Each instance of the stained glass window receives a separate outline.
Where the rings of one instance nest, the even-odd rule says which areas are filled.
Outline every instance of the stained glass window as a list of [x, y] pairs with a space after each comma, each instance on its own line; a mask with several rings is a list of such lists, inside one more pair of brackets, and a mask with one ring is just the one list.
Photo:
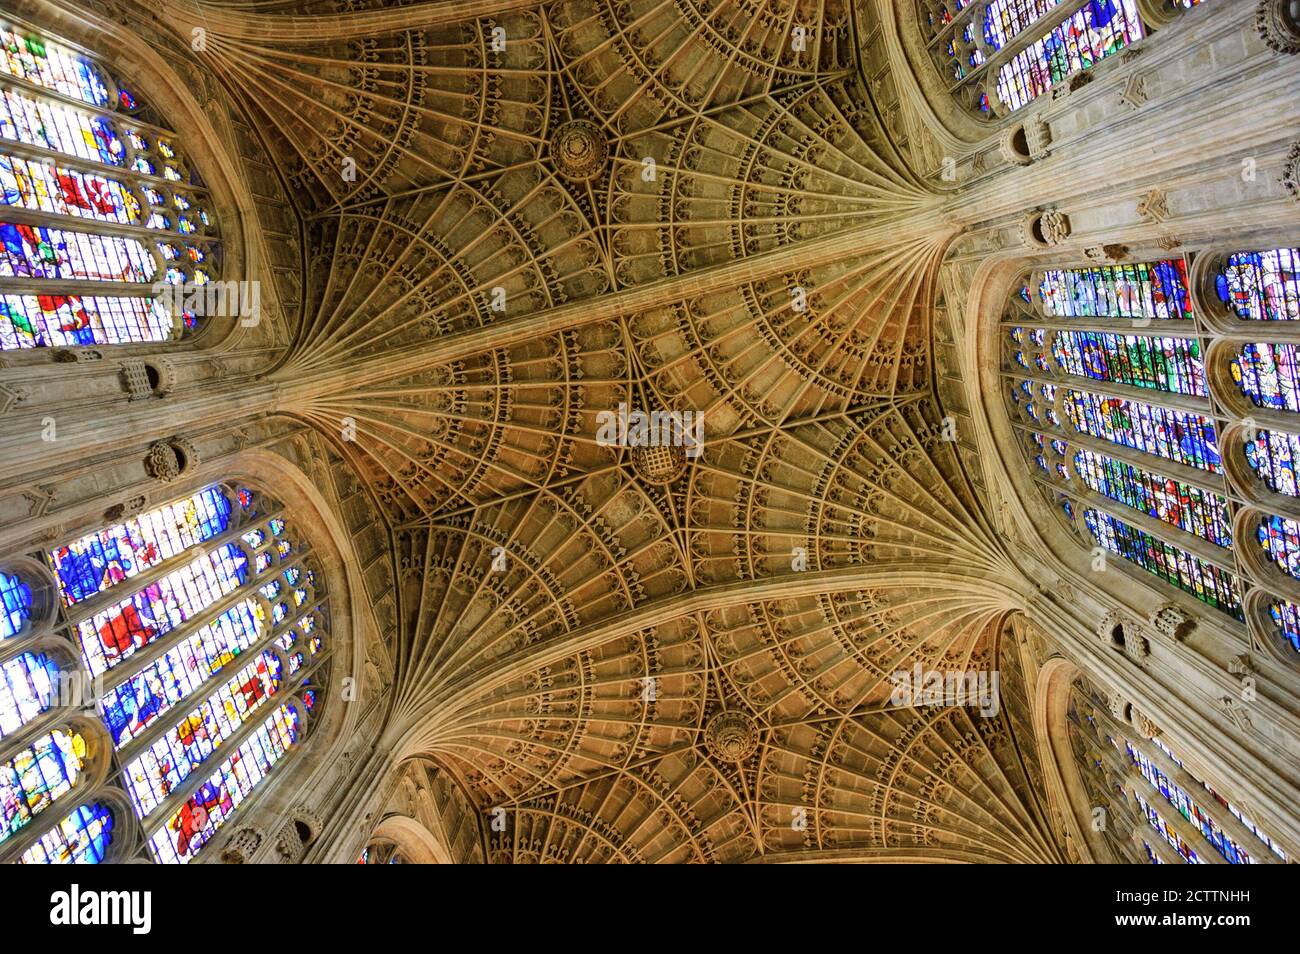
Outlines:
[[127, 784], [134, 803], [142, 817], [152, 811], [214, 751], [234, 734], [278, 689], [280, 682], [280, 666], [277, 656], [263, 653], [232, 676], [223, 686], [186, 715], [167, 733], [155, 741], [140, 755], [126, 765]]
[[1217, 473], [1221, 467], [1214, 424], [1206, 418], [1195, 414], [1129, 400], [1108, 397], [1071, 389], [1064, 392], [1065, 410], [1075, 428], [1081, 432], [1173, 461]]
[[1053, 317], [1072, 318], [1083, 317], [1137, 320], [1146, 319], [1190, 319], [1192, 315], [1186, 263], [1180, 258], [1153, 262], [1046, 271], [1040, 282], [1038, 292], [1045, 313]]
[[1088, 486], [1094, 491], [1223, 547], [1231, 546], [1231, 524], [1226, 501], [1222, 496], [1193, 487], [1185, 483], [1141, 469], [1103, 454], [1084, 449], [1075, 455], [1075, 468]]
[[[173, 336], [177, 323], [161, 304], [146, 298], [45, 295], [0, 295], [0, 350], [13, 350], [39, 347], [129, 343], [145, 341], [164, 342]], [[190, 317], [184, 317], [184, 327], [194, 327], [195, 321]]]
[[45, 834], [22, 855], [20, 862], [26, 864], [97, 864], [104, 860], [112, 838], [113, 818], [111, 812], [98, 802], [78, 808], [60, 822], [58, 826]]
[[84, 765], [86, 754], [86, 742], [79, 734], [56, 731], [47, 734], [0, 766], [0, 810], [3, 814], [3, 827], [0, 831], [1, 842], [31, 822], [32, 818], [44, 811], [73, 787]]
[[1163, 771], [1130, 743], [1125, 743], [1131, 762], [1145, 779], [1185, 818], [1197, 827], [1206, 839], [1230, 864], [1250, 864], [1254, 863], [1248, 852], [1225, 834], [1221, 828], [1205, 810], [1182, 787], [1171, 781]]
[[117, 748], [137, 737], [157, 719], [195, 691], [208, 679], [260, 640], [263, 611], [253, 600], [244, 600], [190, 636], [184, 639], [126, 681], [108, 692], [99, 705], [100, 713]]
[[1258, 430], [1253, 439], [1245, 440], [1244, 451], [1247, 462], [1269, 489], [1277, 493], [1295, 497], [1300, 495], [1296, 478], [1296, 461], [1300, 459], [1300, 436], [1283, 432]]
[[185, 863], [189, 861], [197, 850], [213, 836], [281, 759], [298, 738], [298, 714], [291, 706], [280, 706], [206, 779], [168, 821], [150, 837], [149, 846], [159, 862]]
[[1283, 637], [1296, 651], [1300, 654], [1300, 608], [1295, 604], [1285, 600], [1274, 600], [1269, 607], [1270, 616]]
[[1197, 339], [1116, 334], [1090, 331], [1063, 331], [1056, 334], [1053, 346], [1053, 354], [1062, 370], [1069, 374], [1165, 392], [1201, 396], [1207, 395], [1204, 366]]
[[108, 106], [109, 93], [102, 73], [94, 63], [61, 44], [47, 40], [27, 32], [0, 27], [0, 46], [3, 50], [3, 56], [0, 60], [0, 70], [10, 75], [96, 107]]
[[1150, 826], [1160, 833], [1164, 838], [1183, 858], [1189, 864], [1198, 864], [1202, 863], [1195, 850], [1185, 842], [1156, 809], [1150, 805], [1142, 795], [1134, 792], [1134, 796]]
[[248, 576], [247, 558], [237, 545], [226, 544], [157, 580], [131, 596], [98, 612], [78, 624], [78, 634], [86, 661], [92, 675], [99, 675], [118, 665], [144, 646], [167, 634], [243, 584]]
[[0, 666], [0, 738], [10, 734], [51, 706], [59, 685], [59, 669], [46, 654], [23, 653]]
[[28, 210], [125, 225], [141, 224], [141, 205], [129, 189], [117, 180], [52, 164], [48, 164], [0, 153], [0, 183], [4, 204]]
[[1216, 290], [1221, 301], [1242, 320], [1292, 321], [1300, 319], [1300, 248], [1277, 248], [1262, 251], [1240, 252], [1229, 255], [1216, 278]]
[[1000, 50], [1012, 38], [1031, 25], [1056, 6], [1061, 0], [994, 0], [985, 7], [983, 25], [983, 34], [987, 43], [995, 50]]
[[148, 283], [153, 281], [157, 265], [142, 242], [136, 239], [0, 222], [0, 277], [25, 277], [37, 279], [60, 279], [94, 281]]
[[[309, 548], [293, 536], [277, 505], [246, 487], [213, 485], [48, 551], [46, 556], [91, 675], [115, 672], [95, 704], [117, 754], [115, 779], [152, 836], [151, 847], [159, 861], [187, 861], [248, 796], [299, 737], [299, 714], [319, 705], [317, 667], [324, 658], [325, 612]], [[85, 760], [86, 744], [81, 738], [53, 732], [13, 761], [10, 785], [0, 791], [13, 831], [73, 786]], [[103, 860], [115, 820], [91, 791], [77, 810], [40, 832], [21, 860], [32, 862]], [[27, 652], [0, 665], [0, 736], [49, 709], [61, 673], [46, 657]]]
[[199, 543], [211, 539], [226, 530], [230, 524], [231, 504], [222, 488], [213, 486], [185, 498], [79, 539], [50, 552], [48, 559], [58, 578], [64, 605], [70, 606], [133, 577]]
[[[191, 173], [172, 136], [145, 130], [132, 116], [139, 108], [134, 96], [83, 55], [24, 31], [0, 27], [4, 56], [0, 71], [13, 78], [0, 93], [0, 278], [6, 279], [5, 295], [0, 296], [0, 350], [169, 341], [198, 324], [192, 312], [173, 316], [161, 303], [141, 294], [140, 286], [162, 278], [171, 283], [203, 283], [214, 277], [219, 247], [209, 214], [207, 192]], [[72, 288], [35, 287], [34, 282], [85, 280], [103, 284], [103, 294], [74, 296]], [[160, 233], [154, 242], [108, 232], [103, 226], [142, 226]], [[41, 221], [6, 219], [4, 208], [20, 209]], [[78, 100], [78, 104], [55, 98], [51, 92]], [[32, 157], [32, 150], [52, 155]]]
[[1019, 109], [1068, 76], [1086, 69], [1142, 38], [1143, 32], [1134, 0], [1089, 0], [1081, 9], [1001, 67], [998, 74], [997, 89], [999, 98], [1011, 110]]
[[1257, 540], [1275, 564], [1292, 577], [1300, 580], [1300, 523], [1274, 515], [1263, 518], [1257, 530]]
[[1235, 576], [1116, 518], [1110, 514], [1090, 508], [1084, 511], [1085, 525], [1099, 545], [1232, 616], [1242, 620], [1240, 588]]
[[1300, 411], [1300, 365], [1296, 345], [1260, 342], [1244, 344], [1230, 363], [1232, 378], [1242, 391], [1257, 407], [1294, 412]]
[[31, 589], [19, 577], [0, 571], [0, 639], [5, 639], [16, 635], [24, 629], [30, 616], [32, 597]]

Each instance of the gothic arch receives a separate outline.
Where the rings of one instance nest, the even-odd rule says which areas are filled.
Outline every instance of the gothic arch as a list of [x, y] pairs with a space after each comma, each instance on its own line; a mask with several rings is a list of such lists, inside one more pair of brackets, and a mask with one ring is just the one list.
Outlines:
[[[155, 109], [183, 146], [186, 157], [200, 173], [213, 203], [213, 217], [220, 227], [223, 281], [260, 281], [269, 306], [263, 309], [263, 318], [277, 314], [278, 287], [269, 264], [274, 261], [263, 232], [258, 207], [246, 170], [230, 147], [231, 133], [224, 103], [211, 86], [193, 76], [183, 76], [135, 29], [105, 12], [82, 10], [75, 15], [54, 0], [15, 0], [8, 11], [56, 39], [62, 38], [104, 62], [140, 90], [141, 97]], [[226, 329], [215, 327], [221, 322], [207, 322], [179, 346], [135, 345], [114, 346], [114, 354], [130, 355], [216, 353], [235, 347], [249, 336], [248, 328], [233, 320]]]
[[452, 857], [446, 846], [424, 825], [412, 817], [400, 815], [389, 815], [382, 819], [372, 834], [371, 841], [387, 841], [395, 845], [411, 864], [454, 864]]

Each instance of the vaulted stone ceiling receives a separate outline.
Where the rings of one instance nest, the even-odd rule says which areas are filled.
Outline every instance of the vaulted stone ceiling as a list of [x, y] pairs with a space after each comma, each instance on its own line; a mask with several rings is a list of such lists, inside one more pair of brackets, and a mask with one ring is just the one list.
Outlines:
[[[206, 60], [264, 139], [307, 224], [306, 303], [296, 342], [274, 377], [367, 482], [395, 532], [403, 614], [388, 745], [447, 766], [484, 813], [504, 806], [512, 821], [492, 838], [492, 860], [733, 861], [830, 855], [1022, 861], [1059, 859], [1042, 804], [1024, 700], [1005, 685], [1002, 715], [889, 705], [889, 673], [910, 667], [1017, 672], [1019, 648], [1002, 633], [1023, 585], [966, 481], [935, 400], [931, 315], [935, 269], [947, 239], [935, 194], [904, 164], [859, 76], [853, 12], [843, 0], [564, 0], [535, 7], [504, 0], [494, 4], [205, 4]], [[707, 445], [699, 459], [657, 463], [596, 441], [597, 415], [620, 406], [703, 411]], [[459, 7], [482, 17], [448, 20]]]

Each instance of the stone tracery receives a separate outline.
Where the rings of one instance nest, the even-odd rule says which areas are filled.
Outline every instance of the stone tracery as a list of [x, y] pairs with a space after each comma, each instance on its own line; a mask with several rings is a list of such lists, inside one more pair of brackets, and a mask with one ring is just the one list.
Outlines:
[[[1055, 862], [1067, 855], [1029, 749], [1033, 666], [1004, 624], [1043, 597], [995, 512], [952, 381], [975, 371], [944, 364], [943, 341], [962, 335], [952, 273], [969, 249], [955, 241], [986, 214], [943, 204], [950, 183], [907, 160], [888, 92], [859, 74], [854, 15], [848, 3], [563, 0], [541, 5], [499, 2], [453, 22], [426, 5], [275, 3], [241, 27], [239, 5], [206, 4], [207, 46], [196, 57], [251, 127], [292, 202], [305, 246], [301, 319], [248, 412], [312, 434], [312, 457], [338, 466], [350, 530], [375, 540], [367, 576], [396, 578], [383, 609], [384, 652], [369, 682], [387, 693], [372, 746], [393, 756], [402, 786], [434, 786], [485, 834], [453, 854], [496, 861], [740, 861], [804, 856]], [[1001, 716], [889, 704], [890, 674], [912, 668], [1001, 671], [1013, 683]], [[620, 405], [704, 413], [705, 452], [686, 461], [598, 443], [595, 416]], [[1054, 245], [1097, 237], [1087, 217], [1044, 207]], [[1019, 230], [993, 207], [991, 247]], [[397, 813], [438, 828], [413, 794]], [[163, 4], [187, 38], [189, 4]], [[376, 844], [391, 845], [407, 827], [395, 821]]]

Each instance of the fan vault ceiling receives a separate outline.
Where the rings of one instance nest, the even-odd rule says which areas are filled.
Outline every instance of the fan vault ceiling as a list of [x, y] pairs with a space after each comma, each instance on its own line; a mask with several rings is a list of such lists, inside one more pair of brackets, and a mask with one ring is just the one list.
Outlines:
[[[430, 757], [452, 771], [481, 811], [504, 807], [513, 822], [490, 839], [492, 860], [719, 861], [821, 857], [1031, 861], [1060, 859], [1040, 798], [1026, 703], [1017, 682], [1019, 648], [1002, 630], [1022, 583], [964, 477], [935, 396], [931, 317], [936, 267], [952, 231], [935, 212], [941, 199], [907, 167], [859, 78], [852, 9], [842, 0], [565, 0], [544, 4], [205, 4], [206, 60], [265, 144], [304, 221], [309, 246], [301, 327], [274, 379], [365, 480], [392, 526], [403, 591], [389, 742], [401, 755]], [[597, 415], [620, 406], [702, 411], [707, 444], [699, 458], [663, 471], [596, 439]], [[891, 707], [889, 673], [915, 665], [945, 670], [1001, 670], [1005, 705], [996, 719], [962, 708]]]

